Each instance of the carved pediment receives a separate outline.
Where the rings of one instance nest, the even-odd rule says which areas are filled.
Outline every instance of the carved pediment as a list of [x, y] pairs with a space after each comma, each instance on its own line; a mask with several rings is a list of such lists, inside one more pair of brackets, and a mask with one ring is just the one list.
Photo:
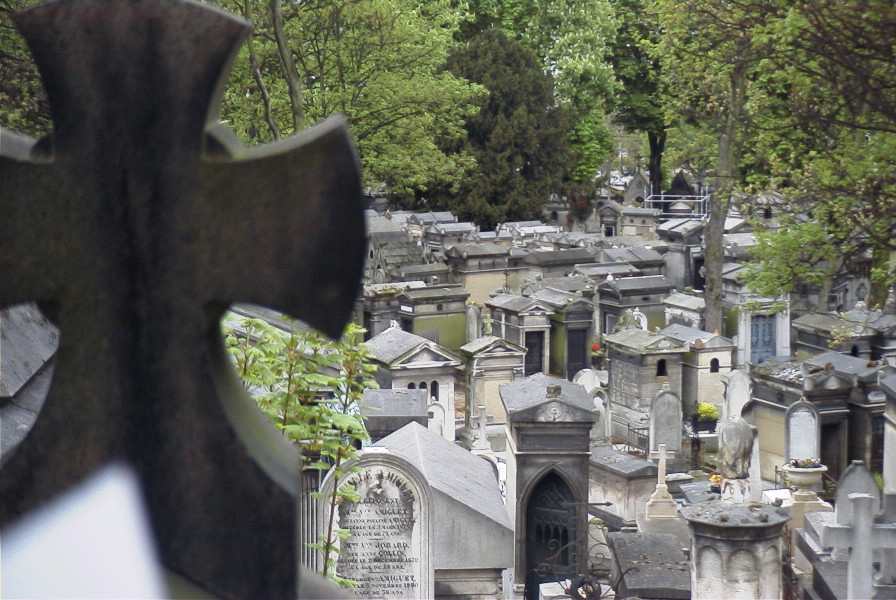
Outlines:
[[552, 423], [589, 422], [593, 421], [593, 417], [592, 413], [566, 403], [561, 400], [554, 400], [552, 399], [521, 412], [514, 416], [514, 420], [520, 420], [530, 422]]
[[429, 365], [433, 363], [459, 363], [459, 359], [446, 352], [441, 351], [434, 345], [423, 345], [412, 351], [403, 357], [396, 361], [395, 366], [413, 366], [417, 363], [424, 365]]

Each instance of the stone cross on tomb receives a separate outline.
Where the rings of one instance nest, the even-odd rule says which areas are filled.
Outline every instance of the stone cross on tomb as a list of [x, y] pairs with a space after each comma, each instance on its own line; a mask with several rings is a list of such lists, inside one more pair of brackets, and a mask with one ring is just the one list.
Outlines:
[[0, 130], [0, 274], [0, 307], [35, 300], [62, 331], [52, 386], [33, 430], [0, 469], [0, 524], [7, 525], [111, 461], [130, 463], [139, 479], [161, 560], [166, 567], [222, 598], [295, 598], [298, 587], [297, 504], [299, 457], [256, 409], [231, 370], [219, 331], [219, 318], [232, 302], [249, 302], [283, 311], [334, 337], [341, 333], [359, 288], [366, 246], [357, 158], [342, 120], [330, 120], [291, 139], [246, 150], [214, 122], [231, 61], [248, 31], [248, 24], [197, 3], [174, 0], [59, 0], [19, 13], [14, 18], [38, 65], [51, 106], [54, 133], [40, 142]]
[[832, 547], [836, 549], [849, 549], [847, 581], [847, 599], [852, 600], [861, 600], [873, 597], [873, 550], [896, 550], [896, 523], [875, 523], [874, 518], [879, 500], [870, 494], [852, 493], [847, 497], [851, 507], [851, 524], [827, 524], [822, 530], [822, 544], [826, 547]]
[[665, 444], [659, 444], [657, 451], [650, 451], [649, 458], [654, 459], [658, 461], [658, 476], [657, 485], [660, 486], [666, 487], [666, 479], [667, 459], [674, 458], [676, 452], [667, 450]]

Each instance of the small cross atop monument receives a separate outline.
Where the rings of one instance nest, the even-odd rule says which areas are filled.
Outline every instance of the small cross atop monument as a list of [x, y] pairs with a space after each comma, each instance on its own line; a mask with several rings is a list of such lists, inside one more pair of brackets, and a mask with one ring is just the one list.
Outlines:
[[53, 383], [33, 430], [0, 469], [0, 526], [11, 523], [111, 461], [130, 463], [140, 482], [163, 564], [222, 598], [295, 598], [297, 591], [297, 505], [299, 457], [252, 404], [233, 373], [218, 330], [221, 314], [234, 302], [258, 303], [285, 312], [332, 336], [340, 335], [358, 292], [366, 247], [357, 158], [342, 120], [334, 119], [292, 138], [259, 148], [244, 149], [216, 123], [219, 102], [230, 64], [249, 27], [244, 22], [198, 3], [173, 0], [58, 0], [17, 14], [14, 18], [38, 65], [51, 107], [54, 134], [39, 142], [0, 129], [0, 274], [0, 307], [36, 300], [61, 330]]

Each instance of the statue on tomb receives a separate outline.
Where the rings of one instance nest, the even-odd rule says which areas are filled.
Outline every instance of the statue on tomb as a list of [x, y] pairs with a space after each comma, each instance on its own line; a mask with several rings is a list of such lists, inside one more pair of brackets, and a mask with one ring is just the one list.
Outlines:
[[752, 428], [742, 417], [741, 418], [735, 421], [730, 421], [722, 426], [719, 436], [719, 452], [718, 457], [720, 473], [724, 479], [749, 479], [749, 472], [752, 455], [752, 449], [754, 441], [754, 434]]
[[482, 311], [482, 336], [489, 336], [493, 335], [493, 321], [490, 309], [484, 307]]

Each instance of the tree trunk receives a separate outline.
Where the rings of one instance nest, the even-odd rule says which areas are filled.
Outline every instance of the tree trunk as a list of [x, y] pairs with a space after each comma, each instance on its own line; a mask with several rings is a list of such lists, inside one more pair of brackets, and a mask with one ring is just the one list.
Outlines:
[[662, 190], [662, 183], [663, 179], [662, 172], [662, 159], [665, 147], [667, 134], [666, 129], [661, 129], [657, 131], [647, 131], [650, 150], [649, 167], [651, 190], [651, 194], [659, 194]]
[[304, 115], [303, 110], [301, 84], [283, 29], [283, 19], [279, 0], [270, 0], [270, 9], [273, 28], [280, 60], [288, 90], [291, 108], [293, 129], [293, 133], [297, 132], [303, 125]]
[[744, 94], [746, 69], [744, 63], [738, 63], [734, 67], [729, 80], [729, 88], [728, 109], [723, 122], [719, 139], [719, 156], [715, 189], [709, 201], [709, 219], [704, 231], [705, 305], [705, 330], [712, 332], [722, 332], [722, 268], [724, 261], [724, 248], [723, 243], [724, 227], [734, 186], [737, 164], [737, 131], [744, 103]]

